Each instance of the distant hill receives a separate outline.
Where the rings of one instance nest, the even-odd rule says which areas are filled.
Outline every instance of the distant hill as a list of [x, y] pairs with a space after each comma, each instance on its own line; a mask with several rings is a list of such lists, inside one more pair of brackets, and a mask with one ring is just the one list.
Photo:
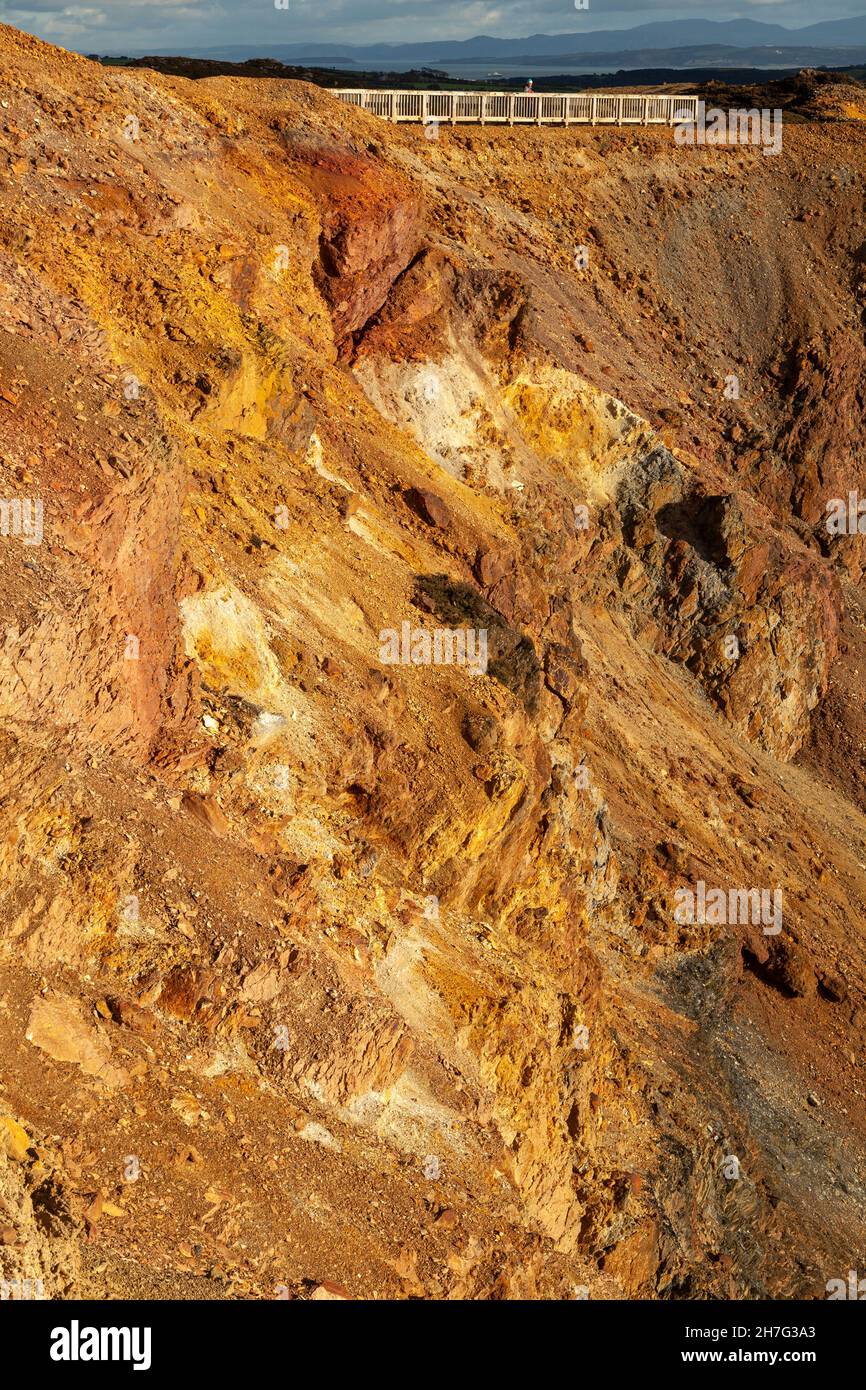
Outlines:
[[[866, 15], [822, 22], [795, 29], [748, 19], [720, 21], [698, 19], [652, 22], [621, 30], [581, 29], [555, 34], [536, 34], [521, 38], [504, 38], [482, 35], [466, 40], [442, 40], [395, 44], [354, 45], [325, 42], [282, 45], [267, 44], [267, 55], [284, 63], [375, 66], [376, 61], [405, 62], [407, 66], [446, 62], [511, 61], [552, 56], [618, 55], [638, 51], [658, 55], [676, 49], [721, 45], [734, 49], [762, 50], [781, 48], [814, 54], [817, 50], [866, 49]], [[243, 43], [188, 49], [190, 55], [221, 61], [241, 61], [262, 55], [262, 45]]]
[[[813, 118], [817, 109], [826, 116], [828, 103], [820, 98], [822, 93], [833, 93], [832, 101], [864, 79], [866, 69], [854, 65], [832, 70], [809, 70], [723, 66], [717, 63], [704, 67], [698, 65], [687, 68], [639, 67], [590, 74], [542, 73], [533, 82], [537, 92], [645, 90], [681, 85], [687, 79], [690, 91], [705, 97], [711, 104], [783, 107], [787, 113]], [[152, 55], [141, 57], [104, 57], [98, 60], [104, 65], [143, 68], [195, 80], [220, 76], [308, 81], [330, 89], [352, 85], [384, 89], [395, 86], [408, 90], [430, 89], [521, 90], [524, 77], [499, 78], [495, 81], [451, 77], [439, 69], [419, 68], [393, 72], [283, 64], [273, 59], [248, 59], [242, 63], [189, 56]]]
[[[548, 69], [554, 64], [562, 64], [566, 67], [578, 67], [588, 59], [596, 68], [603, 65], [606, 71], [662, 66], [680, 70], [691, 70], [697, 67], [722, 71], [732, 68], [772, 69], [782, 66], [792, 69], [845, 67], [866, 60], [866, 44], [831, 49], [798, 45], [788, 47], [770, 46], [741, 48], [732, 45], [704, 44], [678, 48], [621, 49], [616, 51], [586, 55], [578, 51], [551, 51], [537, 55], [523, 55], [520, 61], [529, 74], [537, 67]], [[452, 75], [478, 63], [478, 58], [446, 59]]]

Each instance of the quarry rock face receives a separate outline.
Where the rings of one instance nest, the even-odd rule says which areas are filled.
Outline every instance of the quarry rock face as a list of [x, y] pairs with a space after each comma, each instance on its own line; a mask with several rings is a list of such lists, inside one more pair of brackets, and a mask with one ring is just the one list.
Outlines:
[[[394, 281], [404, 271], [419, 247], [422, 217], [418, 199], [397, 177], [383, 178], [380, 166], [371, 158], [362, 158], [338, 147], [330, 156], [313, 155], [306, 166], [315, 192], [319, 195], [322, 219], [319, 246], [319, 283], [332, 311], [335, 333], [339, 340], [362, 327], [382, 305]], [[303, 159], [303, 152], [295, 152], [295, 157]]]
[[[847, 314], [859, 263], [856, 184], [824, 177], [836, 164], [863, 170], [863, 136], [854, 122], [786, 126], [784, 151], [676, 147], [669, 130], [443, 130], [436, 142], [339, 104], [328, 93], [285, 80], [189, 79], [96, 65], [0, 27], [0, 470], [3, 621], [0, 631], [0, 1043], [0, 1279], [42, 1279], [47, 1297], [255, 1297], [487, 1299], [817, 1297], [856, 1263], [864, 1242], [864, 954], [860, 534], [827, 532], [826, 503], [866, 484], [855, 445], [862, 362]], [[815, 266], [809, 293], [796, 288], [805, 245]]]

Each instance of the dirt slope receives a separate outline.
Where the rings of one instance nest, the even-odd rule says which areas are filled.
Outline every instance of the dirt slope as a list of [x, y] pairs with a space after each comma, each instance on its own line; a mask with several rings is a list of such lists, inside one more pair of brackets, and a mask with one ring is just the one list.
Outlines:
[[[865, 828], [862, 793], [863, 537], [828, 537], [825, 503], [863, 485], [863, 133], [855, 119], [786, 125], [783, 151], [677, 147], [669, 130], [395, 130], [304, 84], [110, 71], [0, 27], [0, 497], [43, 502], [41, 544], [10, 526], [1, 541], [0, 1040], [0, 1278], [42, 1278], [47, 1296], [452, 1298], [815, 1297], [864, 1257]], [[784, 927], [679, 922], [676, 890], [697, 885], [782, 893]], [[383, 632], [484, 630], [487, 667], [383, 662]]]

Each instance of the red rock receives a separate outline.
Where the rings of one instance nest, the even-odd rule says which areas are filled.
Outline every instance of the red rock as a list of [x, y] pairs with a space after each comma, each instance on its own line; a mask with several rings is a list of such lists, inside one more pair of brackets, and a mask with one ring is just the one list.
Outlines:
[[451, 514], [443, 500], [429, 490], [413, 487], [406, 490], [403, 497], [411, 510], [429, 525], [442, 529], [447, 528], [451, 523]]

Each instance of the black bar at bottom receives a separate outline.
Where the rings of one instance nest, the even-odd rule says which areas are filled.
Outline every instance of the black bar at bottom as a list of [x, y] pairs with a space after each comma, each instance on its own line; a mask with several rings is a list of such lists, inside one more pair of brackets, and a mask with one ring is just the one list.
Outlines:
[[382, 1358], [385, 1336], [396, 1351], [400, 1332], [420, 1332], [427, 1340], [430, 1369], [459, 1335], [463, 1368], [468, 1347], [476, 1346], [486, 1363], [533, 1336], [535, 1351], [557, 1356], [587, 1352], [590, 1337], [596, 1372], [652, 1371], [700, 1377], [709, 1366], [735, 1372], [741, 1367], [761, 1367], [770, 1377], [793, 1368], [815, 1371], [823, 1378], [856, 1362], [863, 1340], [862, 1316], [838, 1303], [860, 1301], [855, 1297], [822, 1302], [605, 1302], [579, 1299], [566, 1303], [389, 1303], [385, 1318], [377, 1304], [344, 1301], [344, 1308], [301, 1311], [306, 1300], [262, 1302], [78, 1302], [0, 1301], [0, 1341], [7, 1367], [18, 1356], [32, 1383], [62, 1383], [71, 1376], [134, 1375], [137, 1381], [147, 1376], [227, 1375], [268, 1375], [267, 1365], [300, 1368], [309, 1352], [330, 1380], [342, 1360], [355, 1371]]

